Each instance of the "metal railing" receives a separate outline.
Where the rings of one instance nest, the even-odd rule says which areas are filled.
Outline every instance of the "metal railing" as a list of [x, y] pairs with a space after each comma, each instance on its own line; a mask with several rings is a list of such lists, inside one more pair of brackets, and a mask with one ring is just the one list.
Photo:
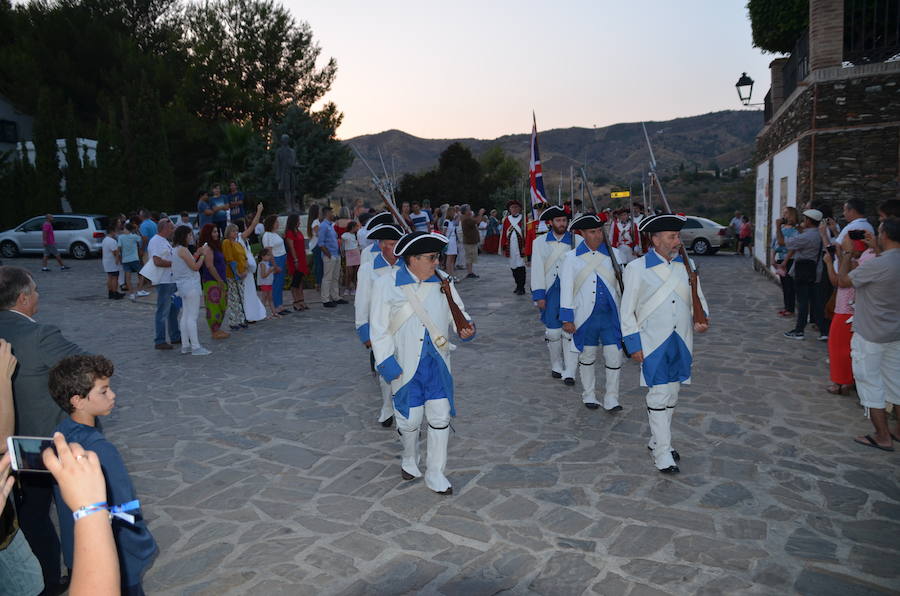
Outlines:
[[795, 43], [794, 48], [788, 60], [785, 64], [782, 71], [783, 89], [783, 96], [786, 100], [796, 88], [798, 84], [808, 76], [810, 70], [809, 63], [809, 34], [807, 28], [801, 35]]
[[844, 0], [844, 21], [843, 60], [854, 65], [881, 62], [900, 59], [900, 0]]

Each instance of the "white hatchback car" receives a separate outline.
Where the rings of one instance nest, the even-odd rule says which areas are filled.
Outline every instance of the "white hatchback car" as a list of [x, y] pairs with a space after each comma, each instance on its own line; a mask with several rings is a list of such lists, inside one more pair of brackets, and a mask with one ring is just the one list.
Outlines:
[[[53, 219], [54, 235], [57, 248], [75, 259], [84, 259], [100, 253], [102, 243], [108, 223], [108, 217], [103, 215], [79, 214], [54, 214]], [[16, 227], [0, 233], [0, 254], [5, 259], [13, 258], [21, 254], [43, 254], [42, 227], [46, 216], [39, 216], [29, 219]]]
[[680, 235], [684, 246], [698, 255], [714, 255], [719, 249], [731, 246], [734, 240], [730, 229], [706, 218], [694, 216], [688, 216], [687, 221], [681, 231]]

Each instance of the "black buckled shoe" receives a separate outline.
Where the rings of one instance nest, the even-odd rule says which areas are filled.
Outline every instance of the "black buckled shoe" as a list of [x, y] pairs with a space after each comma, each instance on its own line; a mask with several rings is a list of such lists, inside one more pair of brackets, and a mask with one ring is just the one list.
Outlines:
[[675, 474], [680, 473], [680, 470], [678, 466], [674, 465], [663, 469], [658, 470], [664, 474]]
[[449, 487], [444, 491], [435, 491], [438, 495], [448, 496], [453, 494], [453, 490], [451, 485], [451, 487]]
[[381, 422], [381, 426], [387, 428], [389, 428], [393, 425], [394, 417], [392, 416], [387, 419]]
[[552, 378], [557, 379], [558, 379], [562, 378], [562, 374], [555, 371], [551, 371], [551, 374]]
[[595, 410], [599, 408], [599, 404], [595, 403], [584, 403], [585, 407], [592, 410]]
[[414, 480], [416, 477], [411, 474], [410, 474], [403, 469], [401, 467], [401, 475], [403, 480], [407, 481]]
[[563, 380], [564, 384], [568, 386], [574, 386], [575, 382], [574, 378], [566, 378], [564, 379]]

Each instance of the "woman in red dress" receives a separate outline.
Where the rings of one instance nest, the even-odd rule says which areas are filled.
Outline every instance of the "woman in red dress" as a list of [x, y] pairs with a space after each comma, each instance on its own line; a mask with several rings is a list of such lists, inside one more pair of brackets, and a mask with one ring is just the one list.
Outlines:
[[291, 291], [293, 302], [293, 310], [298, 311], [305, 310], [309, 308], [305, 303], [303, 287], [303, 278], [308, 272], [305, 239], [299, 228], [299, 214], [293, 213], [288, 216], [284, 237], [287, 253], [287, 271], [291, 281]]

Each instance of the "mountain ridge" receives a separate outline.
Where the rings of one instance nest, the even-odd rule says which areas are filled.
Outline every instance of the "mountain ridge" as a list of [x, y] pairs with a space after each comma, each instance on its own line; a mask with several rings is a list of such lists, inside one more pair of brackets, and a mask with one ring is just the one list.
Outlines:
[[[647, 121], [646, 126], [651, 137], [660, 173], [675, 173], [679, 168], [705, 170], [714, 164], [723, 169], [749, 166], [755, 138], [764, 123], [760, 111], [726, 110], [662, 121]], [[561, 174], [566, 179], [570, 166], [579, 167], [585, 163], [588, 177], [602, 176], [624, 183], [637, 180], [648, 167], [649, 157], [640, 122], [628, 122], [595, 128], [575, 127], [538, 130], [538, 136], [547, 193], [557, 184]], [[471, 137], [432, 139], [417, 137], [398, 129], [390, 129], [381, 132], [358, 136], [341, 141], [358, 149], [380, 177], [384, 175], [378, 152], [383, 156], [387, 171], [399, 179], [405, 173], [417, 173], [436, 167], [439, 155], [450, 143], [459, 142], [467, 146], [476, 157], [493, 145], [499, 145], [510, 155], [521, 163], [526, 174], [530, 148], [530, 133], [511, 133], [491, 139], [479, 139]], [[371, 193], [370, 174], [362, 162], [357, 158], [344, 175], [333, 195], [357, 199], [360, 192]]]

